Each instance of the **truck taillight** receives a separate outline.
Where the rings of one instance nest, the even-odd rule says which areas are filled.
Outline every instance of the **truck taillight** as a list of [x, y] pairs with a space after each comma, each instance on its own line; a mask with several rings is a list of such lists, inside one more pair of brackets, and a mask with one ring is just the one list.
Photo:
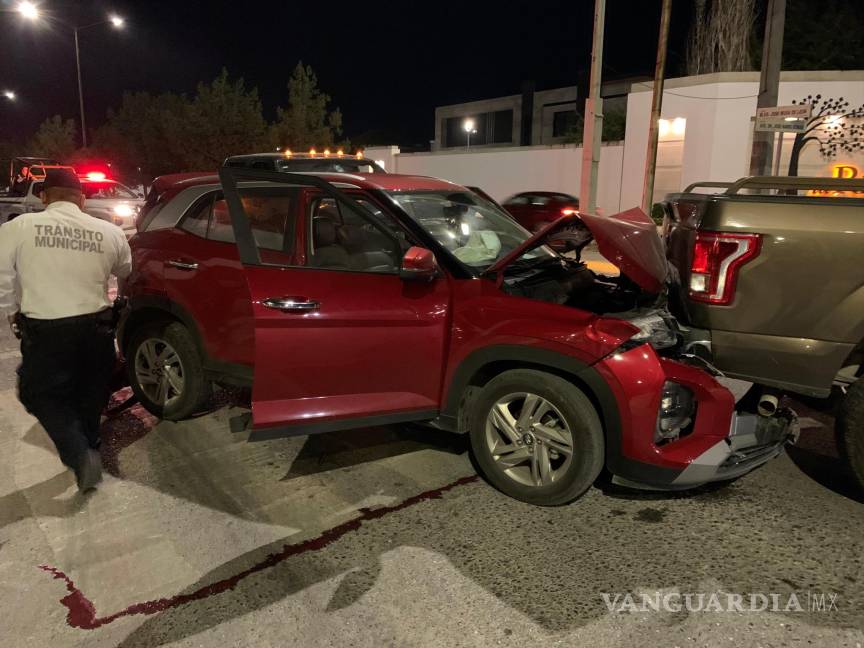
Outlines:
[[759, 234], [739, 234], [720, 232], [701, 231], [697, 233], [690, 271], [690, 295], [692, 300], [720, 305], [729, 305], [734, 297], [738, 272], [741, 266], [759, 255], [761, 240]]

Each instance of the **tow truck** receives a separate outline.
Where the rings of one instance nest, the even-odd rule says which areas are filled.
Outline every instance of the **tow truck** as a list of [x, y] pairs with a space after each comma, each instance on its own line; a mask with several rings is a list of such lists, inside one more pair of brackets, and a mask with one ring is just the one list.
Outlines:
[[[85, 198], [83, 210], [90, 215], [113, 223], [123, 229], [128, 238], [135, 232], [135, 220], [144, 202], [142, 197], [124, 185], [108, 177], [103, 171], [92, 171], [79, 176]], [[42, 211], [44, 207], [40, 197], [46, 172], [53, 168], [66, 168], [74, 171], [74, 167], [61, 165], [40, 159], [40, 163], [28, 165], [21, 163], [38, 159], [34, 158], [17, 158], [13, 163], [9, 191], [0, 196], [0, 225], [27, 213]]]

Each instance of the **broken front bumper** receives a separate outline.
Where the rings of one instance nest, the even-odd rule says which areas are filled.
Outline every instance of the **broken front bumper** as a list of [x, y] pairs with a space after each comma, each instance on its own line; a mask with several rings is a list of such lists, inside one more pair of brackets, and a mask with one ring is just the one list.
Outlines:
[[[785, 445], [797, 439], [797, 420], [792, 410], [782, 410], [770, 418], [735, 411], [735, 400], [732, 393], [703, 368], [659, 356], [648, 344], [615, 354], [593, 365], [611, 387], [617, 403], [619, 416], [617, 431], [609, 428], [607, 436], [607, 466], [617, 483], [635, 487], [655, 489], [685, 489], [711, 482], [733, 479], [748, 472], [781, 454]], [[691, 426], [676, 440], [658, 439], [657, 427], [664, 387], [670, 381], [693, 392], [695, 410]]]
[[796, 414], [792, 410], [783, 408], [770, 418], [748, 413], [736, 414], [733, 418], [729, 436], [711, 447], [693, 461], [671, 484], [672, 488], [688, 488], [715, 481], [722, 481], [734, 479], [749, 472], [781, 454], [787, 444], [797, 442], [799, 427]]

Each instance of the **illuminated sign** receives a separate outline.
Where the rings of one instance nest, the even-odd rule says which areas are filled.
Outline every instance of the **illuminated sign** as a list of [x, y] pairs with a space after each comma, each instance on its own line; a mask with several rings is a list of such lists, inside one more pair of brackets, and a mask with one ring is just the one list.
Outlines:
[[[864, 172], [857, 166], [850, 164], [837, 164], [832, 167], [831, 177], [841, 179], [849, 179], [864, 178]], [[862, 191], [840, 191], [818, 190], [813, 190], [808, 192], [809, 196], [832, 197], [859, 197], [864, 194]]]
[[832, 177], [838, 178], [849, 179], [858, 178], [861, 174], [860, 170], [856, 166], [847, 164], [842, 164], [840, 165], [835, 165], [832, 169]]

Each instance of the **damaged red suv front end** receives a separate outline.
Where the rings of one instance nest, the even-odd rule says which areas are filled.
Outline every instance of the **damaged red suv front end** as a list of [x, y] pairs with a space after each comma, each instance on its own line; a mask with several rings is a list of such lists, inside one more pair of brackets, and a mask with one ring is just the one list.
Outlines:
[[[676, 490], [737, 478], [781, 454], [786, 444], [796, 441], [799, 430], [795, 412], [783, 408], [768, 418], [738, 405], [729, 387], [733, 385], [744, 391], [747, 383], [727, 380], [711, 365], [710, 344], [702, 331], [682, 327], [666, 308], [669, 278], [663, 246], [652, 221], [638, 208], [609, 217], [584, 214], [561, 219], [541, 231], [490, 270], [500, 275], [509, 263], [543, 242], [556, 241], [556, 248], [570, 246], [578, 252], [593, 239], [602, 255], [619, 268], [627, 281], [646, 294], [658, 296], [642, 307], [615, 313], [605, 313], [595, 325], [599, 330], [612, 328], [623, 340], [619, 347], [592, 364], [615, 400], [607, 424], [617, 427], [617, 433], [607, 436], [606, 466], [619, 484], [642, 488]], [[619, 325], [625, 322], [633, 326], [633, 335], [623, 335]]]

